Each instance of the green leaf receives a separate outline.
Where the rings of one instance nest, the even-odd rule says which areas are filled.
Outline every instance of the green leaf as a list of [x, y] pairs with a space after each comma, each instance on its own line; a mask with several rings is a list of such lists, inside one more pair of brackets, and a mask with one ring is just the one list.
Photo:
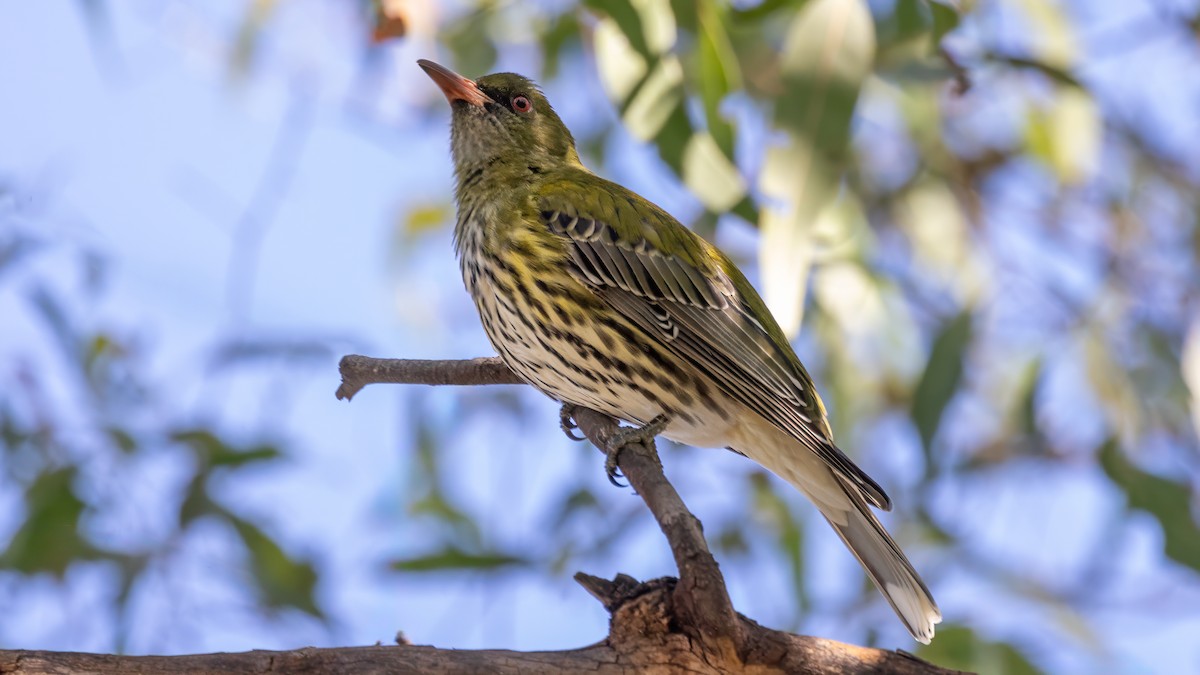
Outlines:
[[108, 426], [103, 430], [114, 446], [124, 453], [132, 453], [138, 448], [138, 441], [125, 429], [115, 426]]
[[426, 555], [394, 560], [389, 565], [391, 569], [406, 572], [422, 572], [456, 570], [491, 570], [505, 567], [529, 565], [529, 561], [520, 557], [493, 551], [469, 553], [453, 546], [447, 546], [440, 551]]
[[778, 11], [790, 8], [800, 9], [810, 0], [763, 0], [756, 5], [742, 9], [733, 9], [732, 16], [735, 21], [748, 23], [761, 21]]
[[74, 491], [73, 484], [77, 474], [75, 466], [43, 472], [27, 489], [25, 499], [27, 515], [0, 557], [0, 567], [16, 570], [23, 573], [49, 572], [59, 577], [63, 576], [70, 564], [78, 560], [89, 560], [101, 557], [101, 553], [80, 536], [79, 520], [86, 507]]
[[719, 213], [726, 212], [743, 200], [746, 195], [745, 183], [740, 173], [710, 134], [703, 130], [692, 135], [688, 140], [682, 152], [680, 174], [685, 184], [694, 195], [711, 211]]
[[986, 640], [967, 627], [950, 625], [939, 627], [936, 637], [930, 645], [921, 645], [916, 655], [941, 667], [956, 670], [1003, 675], [1035, 675], [1041, 671], [1012, 644]]
[[[745, 190], [735, 184], [739, 179], [730, 162], [719, 152], [708, 152], [713, 139], [697, 139], [687, 111], [683, 67], [678, 57], [670, 51], [675, 43], [676, 24], [674, 14], [667, 0], [625, 0], [616, 2], [588, 2], [588, 6], [604, 16], [593, 33], [600, 78], [610, 99], [619, 107], [623, 124], [630, 133], [639, 139], [653, 142], [661, 158], [704, 200], [710, 195], [708, 189], [720, 175], [728, 178], [732, 173], [736, 194], [730, 197], [727, 182], [717, 195], [722, 206], [708, 205], [722, 210], [738, 203], [738, 196]], [[724, 163], [713, 161], [713, 154]]]
[[295, 608], [318, 618], [324, 618], [323, 613], [317, 605], [314, 596], [317, 574], [311, 562], [292, 559], [275, 541], [256, 526], [231, 514], [225, 514], [242, 540], [250, 557], [251, 571], [261, 599], [266, 606], [273, 608]]
[[[151, 560], [151, 556], [145, 555], [121, 555], [114, 558], [119, 570], [119, 580], [117, 586], [116, 602], [118, 606], [127, 607], [136, 582], [145, 571]], [[120, 653], [124, 650], [118, 649], [116, 653]]]
[[174, 442], [183, 444], [189, 447], [201, 462], [203, 464], [207, 464], [210, 457], [226, 451], [226, 445], [212, 432], [205, 429], [186, 429], [173, 432], [169, 435], [169, 439]]
[[775, 123], [803, 137], [823, 155], [835, 160], [842, 160], [849, 137], [850, 123], [861, 86], [872, 70], [876, 42], [872, 17], [864, 0], [812, 0], [797, 14], [789, 26], [780, 61], [786, 88], [775, 104]]
[[749, 545], [746, 540], [743, 526], [739, 524], [723, 527], [713, 539], [713, 547], [718, 551], [725, 554], [744, 554], [749, 552]]
[[932, 48], [936, 51], [945, 35], [957, 28], [960, 21], [960, 15], [958, 10], [949, 4], [938, 0], [928, 0], [928, 4], [932, 14], [933, 23]]
[[625, 107], [632, 96], [643, 84], [649, 73], [649, 61], [633, 46], [616, 21], [607, 17], [600, 20], [593, 32], [593, 47], [596, 57], [599, 78], [609, 98], [621, 108]]
[[277, 459], [283, 454], [273, 445], [261, 444], [243, 448], [231, 447], [209, 429], [183, 429], [169, 435], [171, 441], [183, 444], [191, 448], [202, 466], [211, 467], [237, 467], [250, 463]]
[[179, 519], [180, 529], [184, 529], [193, 521], [202, 516], [215, 514], [225, 515], [225, 511], [212, 501], [207, 491], [207, 479], [210, 474], [204, 472], [195, 474], [189, 482], [184, 494], [184, 498], [180, 505]]
[[542, 73], [544, 78], [548, 80], [557, 76], [562, 58], [562, 54], [567, 45], [575, 45], [579, 43], [582, 30], [577, 14], [573, 11], [568, 11], [551, 18], [549, 23], [538, 31], [543, 59]]
[[933, 471], [936, 465], [931, 452], [932, 441], [939, 427], [944, 410], [957, 391], [962, 376], [964, 359], [971, 340], [972, 328], [972, 316], [969, 310], [965, 310], [944, 324], [933, 344], [928, 361], [913, 396], [911, 416], [918, 430], [926, 453], [927, 471]]
[[765, 299], [787, 335], [795, 335], [800, 326], [813, 245], [811, 230], [815, 221], [836, 202], [841, 174], [847, 157], [850, 124], [861, 85], [871, 72], [875, 49], [874, 23], [866, 4], [861, 0], [814, 0], [805, 4], [790, 23], [780, 62], [785, 87], [774, 106], [774, 123], [788, 133], [787, 142], [769, 148], [759, 184], [764, 206], [760, 213], [759, 257]]
[[1200, 529], [1191, 514], [1194, 496], [1187, 484], [1170, 480], [1141, 470], [1128, 460], [1119, 447], [1116, 439], [1110, 439], [1101, 447], [1099, 455], [1100, 463], [1105, 473], [1125, 494], [1129, 508], [1149, 513], [1158, 521], [1163, 531], [1165, 553], [1169, 558], [1200, 572]]
[[489, 34], [489, 27], [493, 10], [488, 6], [484, 6], [452, 24], [452, 29], [441, 37], [454, 54], [455, 69], [473, 78], [492, 71], [497, 57], [495, 42]]
[[1040, 434], [1037, 416], [1037, 398], [1043, 370], [1043, 363], [1040, 357], [1031, 362], [1026, 368], [1022, 376], [1022, 382], [1017, 405], [1017, 419], [1018, 429], [1031, 438]]
[[231, 452], [225, 452], [211, 457], [211, 467], [238, 467], [249, 463], [273, 460], [282, 457], [282, 452], [276, 447], [271, 445], [263, 444], [241, 449], [227, 448]]
[[987, 60], [1018, 68], [1038, 71], [1057, 84], [1068, 87], [1086, 90], [1086, 86], [1065, 68], [1042, 61], [1023, 57], [991, 53], [986, 55]]
[[891, 30], [890, 39], [895, 42], [903, 42], [914, 39], [926, 34], [932, 23], [928, 0], [897, 0], [888, 26]]
[[696, 52], [698, 63], [699, 90], [708, 130], [725, 156], [731, 160], [734, 158], [734, 132], [732, 126], [720, 115], [720, 104], [730, 92], [741, 89], [741, 76], [738, 58], [724, 26], [724, 16], [713, 3], [703, 3], [698, 6], [699, 30]]
[[7, 452], [12, 452], [29, 441], [30, 435], [18, 422], [15, 415], [11, 411], [9, 402], [0, 400], [0, 450]]
[[[691, 125], [684, 110], [683, 69], [675, 57], [665, 57], [656, 61], [645, 77], [638, 82], [629, 95], [621, 104], [622, 121], [631, 134], [640, 139], [655, 141], [663, 158], [678, 172], [681, 166], [682, 147], [691, 134]], [[673, 152], [670, 147], [678, 147]]]
[[836, 182], [827, 167], [815, 161], [811, 148], [792, 137], [786, 146], [769, 148], [758, 184], [766, 199], [759, 214], [758, 224], [761, 234], [758, 251], [763, 298], [786, 335], [793, 338], [800, 329], [813, 253], [815, 246], [812, 235], [813, 224], [831, 200]]
[[641, 24], [641, 19], [633, 5], [629, 0], [584, 0], [584, 5], [598, 14], [611, 18], [616, 26], [625, 37], [631, 47], [647, 61], [654, 57], [645, 39]]
[[472, 517], [462, 510], [450, 503], [439, 489], [434, 489], [423, 497], [412, 502], [409, 508], [409, 513], [414, 516], [427, 516], [447, 525], [453, 526], [459, 536], [473, 543], [478, 543], [483, 539], [479, 526]]
[[632, 48], [648, 62], [653, 62], [659, 55], [664, 53], [673, 46], [675, 39], [675, 24], [674, 15], [668, 0], [585, 0], [584, 5], [599, 14], [610, 17], [628, 40]]
[[560, 532], [565, 525], [576, 515], [582, 512], [598, 510], [600, 506], [599, 502], [591, 491], [585, 487], [580, 487], [569, 493], [556, 510], [555, 516], [551, 524], [551, 531]]

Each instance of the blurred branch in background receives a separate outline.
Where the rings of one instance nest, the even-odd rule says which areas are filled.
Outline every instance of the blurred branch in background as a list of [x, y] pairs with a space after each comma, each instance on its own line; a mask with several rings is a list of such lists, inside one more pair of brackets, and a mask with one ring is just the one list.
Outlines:
[[[108, 262], [87, 248], [67, 247], [41, 232], [55, 230], [54, 212], [31, 212], [25, 205], [54, 203], [46, 195], [28, 192], [18, 184], [8, 184], [0, 214], [0, 288], [6, 300], [6, 331], [10, 339], [20, 337], [21, 350], [8, 352], [0, 370], [4, 398], [0, 402], [0, 438], [4, 471], [0, 483], [8, 495], [22, 495], [19, 520], [0, 553], [0, 569], [32, 579], [45, 574], [59, 583], [58, 593], [70, 597], [69, 571], [80, 565], [113, 578], [112, 606], [93, 612], [112, 621], [108, 631], [118, 651], [145, 616], [133, 614], [148, 595], [173, 594], [180, 607], [203, 607], [203, 599], [185, 589], [185, 560], [207, 561], [212, 582], [242, 583], [266, 617], [284, 610], [297, 610], [319, 621], [327, 620], [315, 598], [316, 571], [311, 560], [290, 554], [252, 518], [220, 497], [216, 488], [236, 474], [258, 473], [286, 456], [285, 446], [273, 431], [250, 434], [226, 432], [221, 421], [198, 418], [174, 407], [171, 392], [182, 382], [155, 374], [151, 341], [134, 326], [112, 322], [94, 311], [105, 297]], [[198, 532], [213, 532], [230, 547], [222, 558], [198, 546]], [[8, 583], [5, 605], [24, 602], [20, 588]], [[163, 473], [169, 463], [177, 471]]]
[[278, 129], [265, 165], [249, 200], [235, 225], [233, 253], [230, 257], [226, 292], [232, 321], [243, 324], [250, 313], [254, 296], [256, 270], [263, 240], [287, 194], [296, 172], [301, 165], [304, 148], [312, 129], [313, 102], [309, 93], [300, 85], [296, 85]]

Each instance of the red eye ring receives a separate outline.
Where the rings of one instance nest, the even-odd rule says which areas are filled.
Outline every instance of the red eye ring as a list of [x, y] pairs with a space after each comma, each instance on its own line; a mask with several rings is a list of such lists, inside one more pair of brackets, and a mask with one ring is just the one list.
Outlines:
[[528, 113], [532, 111], [533, 107], [532, 103], [529, 98], [523, 95], [519, 95], [512, 98], [511, 102], [511, 106], [514, 111], [521, 113]]

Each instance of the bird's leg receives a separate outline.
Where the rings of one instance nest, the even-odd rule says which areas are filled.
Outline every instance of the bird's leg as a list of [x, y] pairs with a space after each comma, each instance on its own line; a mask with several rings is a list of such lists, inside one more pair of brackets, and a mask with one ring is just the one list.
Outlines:
[[563, 403], [560, 409], [560, 427], [567, 437], [575, 441], [583, 441], [586, 437], [576, 435], [574, 431], [579, 428], [573, 417], [576, 406], [570, 403]]
[[606, 454], [605, 469], [607, 477], [612, 484], [618, 487], [625, 487], [616, 479], [619, 474], [618, 461], [620, 453], [627, 445], [642, 443], [651, 444], [656, 436], [664, 430], [669, 424], [669, 418], [661, 413], [644, 426], [623, 428], [616, 431], [609, 439], [605, 450]]

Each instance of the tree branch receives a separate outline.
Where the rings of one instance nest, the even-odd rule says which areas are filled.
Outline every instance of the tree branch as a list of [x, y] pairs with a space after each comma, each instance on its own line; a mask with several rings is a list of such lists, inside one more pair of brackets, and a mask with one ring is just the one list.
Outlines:
[[[700, 521], [689, 511], [677, 492], [667, 480], [653, 442], [629, 445], [622, 449], [618, 457], [618, 465], [632, 486], [645, 502], [668, 541], [679, 572], [679, 583], [674, 592], [675, 609], [680, 615], [680, 627], [693, 634], [705, 647], [722, 655], [727, 660], [731, 657], [742, 657], [745, 645], [740, 623], [734, 610], [717, 563], [707, 546]], [[612, 450], [609, 443], [620, 425], [613, 418], [586, 408], [577, 408], [574, 417], [580, 430], [598, 448], [607, 453]]]
[[[91, 673], [149, 673], [190, 674], [222, 672], [256, 673], [331, 672], [380, 673], [529, 673], [590, 672], [600, 674], [656, 672], [710, 674], [741, 672], [769, 673], [938, 675], [954, 673], [902, 652], [867, 648], [814, 637], [800, 636], [765, 628], [735, 612], [718, 567], [706, 544], [700, 524], [664, 476], [653, 442], [625, 445], [618, 457], [619, 468], [646, 503], [669, 542], [680, 576], [642, 582], [621, 574], [611, 581], [580, 573], [575, 579], [611, 613], [610, 633], [601, 643], [573, 650], [548, 652], [517, 652], [502, 650], [457, 650], [407, 645], [169, 656], [125, 656], [35, 651], [0, 651], [0, 674]], [[349, 400], [369, 383], [453, 384], [466, 385], [520, 383], [519, 379], [496, 357], [459, 361], [419, 361], [347, 356], [340, 363], [342, 382], [336, 397]], [[572, 414], [579, 429], [595, 445], [605, 452], [620, 424], [608, 415], [577, 407]]]
[[[677, 634], [650, 650], [620, 650], [609, 644], [612, 639], [588, 647], [564, 651], [520, 652], [505, 650], [459, 650], [409, 645], [331, 648], [306, 648], [288, 651], [262, 651], [166, 656], [124, 656], [66, 652], [0, 650], [0, 675], [62, 675], [66, 673], [88, 673], [94, 675], [154, 674], [159, 675], [210, 675], [214, 673], [270, 674], [303, 673], [338, 673], [406, 675], [422, 675], [432, 673], [493, 673], [499, 675], [547, 675], [568, 672], [586, 672], [598, 675], [620, 675], [646, 672], [712, 674], [732, 672], [718, 664], [708, 664], [691, 653], [687, 639]], [[895, 675], [949, 675], [955, 672], [938, 668], [902, 653], [863, 648], [816, 638], [784, 635], [776, 649], [781, 658], [769, 668], [757, 668], [756, 672], [809, 673], [815, 675], [839, 675], [847, 673], [887, 673]]]
[[[608, 643], [644, 642], [651, 620], [618, 620], [632, 601], [654, 596], [659, 611], [649, 613], [684, 632], [691, 639], [690, 652], [707, 664], [793, 664], [812, 672], [827, 672], [822, 668], [836, 664], [830, 672], [875, 672], [885, 661], [887, 672], [946, 672], [906, 654], [855, 647], [841, 643], [787, 634], [764, 628], [738, 614], [733, 607], [717, 562], [708, 549], [700, 521], [691, 513], [666, 477], [653, 442], [626, 445], [618, 456], [618, 467], [650, 510], [669, 543], [679, 574], [679, 580], [667, 579], [641, 583], [623, 574], [611, 581], [580, 573], [575, 579], [607, 608], [613, 617]], [[343, 381], [337, 392], [338, 398], [350, 398], [368, 384], [377, 382], [444, 385], [510, 384], [523, 382], [497, 357], [455, 361], [382, 359], [354, 355], [343, 357], [339, 367]], [[581, 433], [601, 451], [607, 453], [620, 422], [605, 414], [578, 406], [571, 413]], [[632, 636], [622, 637], [630, 626], [638, 627]], [[813, 660], [820, 653], [820, 664]]]
[[334, 395], [340, 400], [349, 400], [368, 384], [381, 383], [439, 385], [468, 385], [525, 384], [498, 357], [478, 358], [467, 360], [440, 360], [384, 359], [355, 355], [349, 355], [342, 358], [338, 366], [343, 381]]
[[[739, 623], [717, 564], [707, 546], [699, 520], [689, 511], [677, 492], [666, 479], [653, 442], [628, 445], [619, 453], [618, 466], [653, 514], [669, 543], [679, 572], [680, 583], [675, 594], [675, 605], [683, 620], [679, 623], [706, 647], [726, 659], [740, 655], [744, 646]], [[349, 399], [367, 384], [378, 382], [417, 384], [456, 384], [460, 385], [507, 384], [523, 382], [497, 357], [457, 361], [386, 359], [350, 355], [343, 358], [339, 367], [343, 380], [336, 397]], [[619, 429], [619, 421], [587, 408], [576, 408], [573, 416], [581, 432], [600, 450], [607, 453], [614, 433]]]

